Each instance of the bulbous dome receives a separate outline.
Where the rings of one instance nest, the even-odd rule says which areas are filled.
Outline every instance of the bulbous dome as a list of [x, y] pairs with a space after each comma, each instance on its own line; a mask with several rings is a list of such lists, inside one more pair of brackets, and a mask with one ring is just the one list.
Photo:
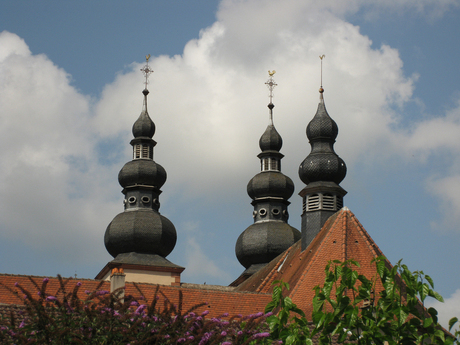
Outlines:
[[309, 140], [312, 141], [320, 139], [325, 139], [334, 142], [338, 134], [338, 127], [336, 123], [328, 114], [326, 110], [324, 102], [320, 102], [316, 113], [314, 117], [307, 126], [306, 133]]
[[329, 182], [334, 182], [338, 184], [345, 178], [347, 169], [345, 163], [335, 152], [333, 147], [338, 133], [338, 127], [336, 123], [328, 114], [325, 107], [322, 97], [314, 117], [307, 126], [306, 133], [311, 145], [311, 153], [304, 159], [299, 168], [299, 177], [307, 185], [312, 182], [320, 181]]
[[262, 151], [269, 151], [267, 150], [276, 151], [280, 151], [280, 150], [282, 146], [282, 139], [273, 124], [269, 124], [271, 125], [268, 125], [265, 131], [261, 137], [259, 141], [259, 146]]
[[166, 179], [166, 172], [163, 167], [152, 160], [146, 159], [137, 159], [126, 163], [120, 171], [118, 177], [119, 182], [121, 186], [125, 188], [129, 186], [136, 185], [146, 185], [153, 186], [160, 188], [165, 183]]
[[282, 173], [278, 171], [265, 171], [259, 173], [252, 178], [249, 182], [247, 186], [247, 192], [249, 196], [253, 199], [265, 197], [280, 197], [286, 200], [290, 198], [294, 191], [294, 185], [292, 180], [288, 177]]
[[335, 153], [322, 153], [320, 154], [311, 154], [305, 158], [299, 168], [299, 178], [306, 184], [318, 181], [331, 181], [338, 184], [345, 178], [347, 169], [344, 161]]
[[248, 227], [238, 238], [235, 249], [236, 255], [239, 261], [245, 268], [249, 268], [252, 264], [259, 264], [268, 263], [291, 246], [301, 238], [301, 233], [296, 229], [284, 222], [262, 222], [255, 223]]
[[142, 209], [118, 214], [107, 227], [104, 239], [107, 251], [114, 257], [121, 253], [127, 253], [132, 252], [148, 254], [156, 254], [165, 257], [170, 254], [176, 244], [177, 236], [176, 230], [173, 224], [165, 217], [150, 209]]
[[150, 118], [147, 111], [143, 110], [138, 118], [133, 125], [132, 130], [132, 132], [135, 138], [144, 137], [152, 138], [155, 132], [155, 125], [151, 119]]

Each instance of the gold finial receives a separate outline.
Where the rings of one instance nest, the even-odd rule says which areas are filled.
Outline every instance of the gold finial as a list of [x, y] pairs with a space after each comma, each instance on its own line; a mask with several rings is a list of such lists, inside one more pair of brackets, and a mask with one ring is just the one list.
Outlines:
[[271, 78], [276, 72], [275, 70], [271, 71], [269, 69], [268, 73]]
[[146, 54], [146, 65], [140, 70], [143, 72], [145, 79], [145, 90], [147, 90], [148, 80], [150, 74], [154, 72], [150, 67], [149, 64], [149, 60], [151, 56], [149, 53], [147, 56]]

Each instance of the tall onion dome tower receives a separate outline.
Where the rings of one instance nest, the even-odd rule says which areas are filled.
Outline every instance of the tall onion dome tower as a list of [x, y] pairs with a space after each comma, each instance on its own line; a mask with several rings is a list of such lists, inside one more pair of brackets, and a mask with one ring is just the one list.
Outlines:
[[125, 164], [119, 173], [118, 178], [120, 184], [123, 188], [122, 192], [125, 196], [124, 201], [124, 212], [117, 215], [107, 227], [104, 238], [106, 249], [114, 257], [95, 279], [109, 279], [109, 275], [115, 270], [116, 274], [123, 273], [127, 281], [146, 282], [170, 285], [176, 285], [180, 283], [180, 274], [185, 268], [176, 265], [167, 260], [166, 256], [170, 254], [175, 246], [177, 238], [176, 230], [171, 221], [159, 213], [161, 188], [166, 180], [166, 172], [164, 168], [153, 160], [153, 149], [156, 143], [152, 138], [155, 132], [155, 125], [149, 116], [147, 109], [147, 97], [149, 93], [147, 88], [149, 75], [154, 71], [150, 69], [148, 62], [149, 56], [147, 56], [147, 63], [141, 70], [145, 77], [145, 87], [143, 91], [144, 98], [142, 111], [132, 128], [133, 138], [130, 143], [133, 147], [133, 160]]
[[[302, 244], [302, 251], [306, 248], [319, 232], [328, 218], [343, 207], [343, 198], [347, 193], [339, 184], [345, 177], [347, 169], [345, 163], [335, 152], [333, 146], [338, 133], [338, 127], [336, 123], [328, 114], [325, 105], [323, 96], [324, 90], [322, 85], [319, 90], [320, 96], [320, 101], [315, 115], [306, 128], [306, 133], [311, 146], [311, 152], [300, 165], [299, 170], [299, 177], [307, 185], [299, 194], [303, 200], [303, 210], [301, 218]], [[322, 62], [324, 55], [320, 57]]]
[[269, 110], [269, 124], [258, 142], [262, 152], [258, 155], [261, 162], [261, 171], [250, 180], [247, 186], [247, 193], [252, 198], [254, 224], [248, 227], [238, 238], [235, 249], [238, 260], [246, 269], [233, 285], [238, 281], [242, 282], [283, 252], [301, 238], [300, 232], [287, 223], [289, 216], [288, 211], [289, 199], [294, 191], [294, 185], [291, 179], [281, 172], [281, 159], [285, 156], [280, 151], [282, 144], [282, 139], [273, 124], [273, 90], [276, 84], [273, 78], [274, 71], [269, 73], [269, 79], [266, 83], [269, 89], [270, 102], [268, 106]]

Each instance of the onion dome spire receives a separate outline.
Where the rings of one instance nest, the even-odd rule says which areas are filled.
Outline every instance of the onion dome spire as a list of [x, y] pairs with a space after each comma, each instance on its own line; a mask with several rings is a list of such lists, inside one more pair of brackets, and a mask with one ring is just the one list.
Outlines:
[[159, 213], [160, 202], [159, 201], [160, 189], [166, 181], [166, 172], [164, 168], [153, 160], [153, 149], [156, 143], [152, 138], [155, 132], [155, 125], [149, 116], [147, 109], [147, 97], [149, 93], [147, 88], [149, 75], [154, 71], [150, 69], [148, 54], [146, 64], [141, 70], [145, 77], [145, 87], [142, 92], [144, 97], [142, 111], [139, 117], [135, 122], [132, 129], [134, 138], [130, 143], [133, 147], [133, 159], [124, 165], [118, 175], [119, 183], [124, 188], [122, 192], [125, 196], [124, 203], [124, 212], [118, 214], [108, 226], [105, 235], [105, 245], [108, 252], [115, 258], [111, 263], [120, 263], [124, 264], [176, 268], [181, 268], [165, 259], [175, 246], [177, 238], [176, 229], [170, 221]]
[[258, 156], [261, 162], [261, 172], [253, 177], [247, 185], [247, 191], [252, 200], [254, 224], [248, 227], [238, 238], [235, 249], [238, 260], [246, 269], [242, 276], [249, 277], [301, 238], [300, 232], [287, 223], [289, 215], [288, 211], [289, 199], [294, 191], [294, 185], [291, 179], [281, 172], [281, 159], [285, 156], [279, 152], [282, 146], [282, 139], [273, 124], [273, 90], [276, 84], [273, 78], [275, 71], [269, 72], [269, 79], [266, 83], [270, 91], [269, 95], [270, 101], [268, 105], [269, 111], [269, 124], [258, 142], [262, 151]]
[[[311, 152], [300, 165], [299, 170], [299, 178], [307, 185], [299, 194], [303, 199], [302, 230], [302, 250], [304, 250], [320, 230], [328, 218], [343, 207], [343, 197], [347, 192], [338, 185], [344, 178], [346, 174], [346, 167], [345, 163], [335, 152], [333, 146], [338, 133], [338, 127], [336, 123], [328, 114], [325, 106], [323, 94], [324, 90], [322, 86], [322, 67], [321, 69], [321, 86], [319, 90], [320, 98], [316, 114], [307, 126], [306, 133], [311, 146]], [[322, 66], [322, 61], [325, 56], [320, 56]]]

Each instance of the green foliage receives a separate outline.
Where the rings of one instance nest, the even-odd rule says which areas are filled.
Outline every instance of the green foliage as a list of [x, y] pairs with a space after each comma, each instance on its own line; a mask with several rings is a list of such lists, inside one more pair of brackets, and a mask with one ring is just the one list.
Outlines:
[[[323, 285], [314, 287], [315, 296], [312, 302], [312, 321], [308, 323], [303, 312], [299, 310], [289, 297], [283, 297], [283, 290], [289, 290], [288, 284], [280, 281], [275, 282], [272, 300], [267, 306], [266, 311], [277, 311], [276, 315], [270, 316], [267, 320], [271, 333], [272, 339], [281, 339], [286, 344], [312, 344], [312, 338], [320, 344], [345, 343], [353, 342], [360, 344], [422, 344], [426, 343], [437, 344], [457, 344], [460, 331], [456, 331], [454, 338], [445, 333], [438, 323], [437, 312], [434, 308], [426, 309], [423, 305], [428, 296], [442, 302], [442, 298], [434, 289], [432, 278], [419, 271], [412, 272], [400, 261], [393, 267], [389, 267], [384, 258], [380, 257], [372, 261], [376, 268], [376, 275], [370, 279], [358, 273], [359, 264], [355, 260], [339, 261], [330, 261], [325, 269], [326, 277]], [[459, 319], [453, 318], [448, 326], [452, 327]]]

